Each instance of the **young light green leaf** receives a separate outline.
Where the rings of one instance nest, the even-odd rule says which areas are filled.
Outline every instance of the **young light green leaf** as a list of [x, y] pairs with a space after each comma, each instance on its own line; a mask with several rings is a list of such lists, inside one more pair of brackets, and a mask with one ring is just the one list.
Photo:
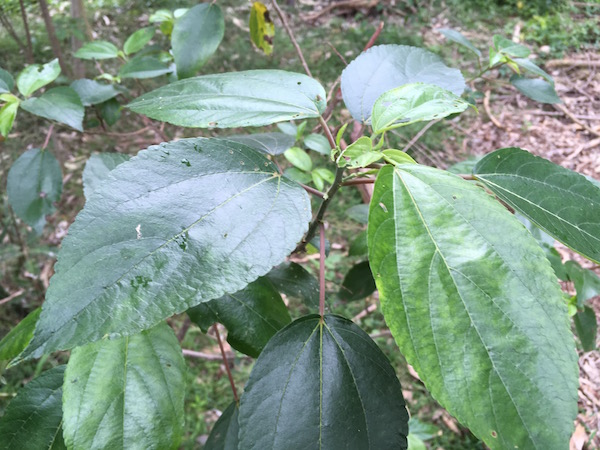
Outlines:
[[139, 51], [151, 40], [155, 33], [155, 27], [146, 27], [138, 30], [131, 34], [124, 43], [123, 50], [126, 55], [130, 55]]
[[326, 107], [324, 89], [317, 81], [304, 75], [277, 70], [253, 70], [195, 77], [169, 84], [136, 99], [128, 105], [131, 110], [155, 119], [181, 126], [225, 128], [247, 126], [261, 126], [296, 119], [319, 117]]
[[54, 156], [48, 151], [43, 151], [39, 149], [30, 149], [22, 154], [11, 167], [8, 174], [7, 187], [8, 200], [15, 213], [29, 225], [40, 235], [45, 223], [45, 216], [54, 212], [55, 208], [53, 204], [59, 200], [62, 192], [62, 175], [60, 165]]
[[223, 139], [230, 140], [244, 144], [257, 150], [272, 155], [276, 155], [281, 154], [294, 145], [295, 141], [294, 137], [287, 134], [276, 132], [271, 132], [267, 133], [257, 133], [253, 134], [228, 136]]
[[254, 2], [251, 8], [249, 24], [250, 33], [250, 37], [253, 44], [267, 55], [271, 54], [273, 50], [273, 40], [275, 33], [275, 28], [268, 11], [265, 5], [260, 2]]
[[10, 94], [0, 94], [0, 101], [7, 102], [0, 109], [0, 134], [5, 137], [7, 137], [12, 128], [18, 109], [20, 102], [18, 98]]
[[400, 384], [387, 358], [365, 332], [348, 320], [338, 316], [327, 315], [323, 318], [312, 315], [301, 318], [277, 333], [266, 346], [254, 367], [241, 400], [239, 412], [239, 449], [307, 449], [318, 448], [403, 449], [407, 449], [408, 417]]
[[198, 304], [241, 289], [279, 263], [293, 250], [307, 228], [311, 215], [309, 198], [304, 189], [279, 174], [277, 167], [258, 152], [244, 145], [218, 139], [186, 139], [151, 147], [113, 169], [103, 185], [90, 196], [63, 241], [34, 338], [23, 355], [36, 357], [46, 352], [70, 348], [100, 339], [107, 334], [113, 337], [132, 334], [151, 327], [166, 318]]
[[310, 173], [307, 173], [295, 167], [289, 167], [284, 170], [284, 175], [295, 182], [303, 184], [309, 184], [312, 180]]
[[180, 79], [193, 77], [201, 66], [202, 67], [215, 52], [224, 36], [224, 19], [223, 14], [219, 6], [213, 3], [201, 3], [189, 9], [189, 10], [175, 22], [171, 39], [174, 57], [177, 68], [177, 74]]
[[438, 86], [419, 82], [404, 85], [382, 94], [376, 101], [373, 107], [371, 122], [375, 134], [383, 133], [389, 130], [419, 122], [444, 118], [450, 115], [462, 112], [468, 108], [469, 103], [449, 91]]
[[120, 164], [130, 159], [129, 155], [117, 153], [106, 153], [95, 154], [90, 157], [86, 163], [82, 176], [83, 182], [84, 195], [87, 199], [91, 197], [92, 193], [103, 185], [111, 171]]
[[228, 329], [227, 341], [233, 348], [245, 354], [257, 358], [267, 343], [276, 332], [291, 322], [291, 317], [280, 295], [266, 278], [260, 278], [234, 294], [227, 294], [223, 297], [199, 304], [187, 311], [189, 318], [205, 332], [213, 323], [218, 322], [224, 325]]
[[582, 311], [577, 312], [573, 319], [575, 324], [576, 331], [579, 338], [584, 352], [594, 351], [597, 348], [596, 341], [598, 327], [595, 310], [589, 306], [585, 306]]
[[600, 262], [600, 190], [581, 175], [564, 168], [519, 148], [511, 147], [498, 150], [485, 156], [475, 167], [473, 174], [500, 198], [519, 211], [540, 228], [569, 247], [596, 262]]
[[161, 23], [167, 21], [173, 21], [174, 17], [173, 13], [169, 10], [165, 9], [160, 9], [151, 14], [148, 20], [150, 24], [151, 23]]
[[184, 389], [186, 368], [178, 341], [172, 329], [165, 322], [139, 334], [118, 339], [105, 339], [73, 350], [64, 377], [63, 411], [64, 417], [64, 436], [67, 447], [73, 450], [98, 448], [107, 449], [156, 448], [177, 449], [181, 437], [184, 417]]
[[31, 381], [18, 391], [17, 395], [8, 406], [5, 413], [0, 419], [0, 437], [1, 435], [0, 450], [53, 450], [66, 449], [62, 437], [62, 393], [63, 377], [66, 366], [62, 365], [44, 372], [38, 377]]
[[386, 166], [381, 170], [376, 182], [370, 209], [368, 233], [369, 259], [376, 282], [385, 319], [401, 350], [437, 401], [492, 449], [523, 448], [567, 448], [577, 410], [578, 369], [576, 352], [560, 287], [543, 251], [525, 228], [499, 203], [477, 186], [454, 175], [426, 166], [407, 164], [398, 167]]
[[232, 402], [224, 411], [215, 424], [203, 448], [205, 450], [238, 450], [239, 441], [238, 436], [239, 428], [238, 423], [239, 409], [236, 402]]
[[416, 164], [415, 160], [405, 152], [400, 150], [394, 149], [386, 149], [381, 152], [385, 160], [389, 163], [394, 165], [405, 164]]
[[493, 43], [496, 50], [501, 53], [506, 55], [512, 58], [526, 58], [530, 55], [530, 50], [526, 47], [520, 44], [514, 42], [500, 35], [494, 35], [493, 39]]
[[514, 86], [524, 95], [538, 102], [551, 104], [556, 103], [562, 103], [562, 100], [558, 96], [552, 84], [544, 80], [538, 79], [531, 79], [516, 75], [513, 75], [510, 79], [510, 83]]
[[1, 68], [0, 69], [0, 93], [8, 93], [13, 90], [14, 84], [14, 80], [11, 74], [7, 71]]
[[325, 136], [319, 134], [311, 133], [304, 139], [304, 143], [307, 148], [314, 151], [329, 156], [331, 149], [329, 142]]
[[457, 31], [452, 29], [439, 29], [437, 30], [449, 40], [459, 44], [475, 53], [479, 58], [482, 56], [481, 51], [474, 46], [464, 35]]
[[27, 346], [33, 336], [35, 326], [41, 311], [39, 307], [30, 313], [0, 341], [0, 361], [7, 361], [12, 359], [19, 355]]
[[310, 172], [312, 168], [312, 161], [309, 155], [302, 149], [298, 147], [292, 147], [287, 150], [284, 153], [285, 158], [293, 165], [299, 169], [306, 172]]
[[318, 167], [312, 170], [313, 175], [315, 173], [319, 175], [323, 180], [330, 184], [333, 184], [335, 180], [335, 175], [333, 172], [326, 168], [320, 167]]
[[113, 44], [106, 41], [100, 40], [91, 42], [85, 44], [75, 52], [74, 56], [81, 59], [91, 60], [92, 59], [101, 60], [106, 59], [117, 58], [120, 50]]
[[83, 131], [83, 120], [85, 111], [78, 94], [72, 88], [63, 86], [50, 89], [39, 97], [33, 97], [26, 100], [21, 103], [21, 108], [35, 115], [59, 122], [67, 125], [79, 131]]
[[318, 280], [299, 264], [291, 262], [285, 262], [273, 268], [265, 277], [275, 286], [275, 289], [289, 297], [297, 298], [303, 301], [308, 307], [317, 307], [319, 303], [319, 284]]
[[375, 101], [384, 93], [402, 85], [418, 82], [437, 85], [457, 95], [461, 95], [466, 86], [462, 75], [458, 69], [452, 69], [446, 66], [438, 56], [421, 48], [399, 45], [381, 45], [372, 47], [360, 55], [346, 67], [342, 73], [341, 82], [341, 88], [345, 104], [353, 117], [357, 120], [364, 122], [369, 121]]
[[517, 64], [517, 65], [525, 70], [541, 77], [547, 80], [550, 84], [554, 85], [554, 81], [552, 77], [529, 59], [523, 58], [516, 58], [512, 60]]
[[337, 295], [337, 297], [345, 301], [353, 301], [362, 299], [370, 295], [375, 291], [376, 287], [374, 279], [369, 267], [369, 261], [363, 261], [353, 266], [348, 272], [344, 278], [342, 285]]
[[83, 105], [88, 106], [102, 103], [110, 99], [115, 97], [126, 90], [119, 85], [101, 83], [94, 80], [86, 79], [80, 79], [72, 82], [70, 86], [78, 95]]
[[60, 74], [61, 69], [57, 58], [43, 65], [36, 64], [28, 66], [20, 72], [16, 81], [18, 90], [23, 96], [27, 97], [40, 88], [54, 81]]
[[297, 134], [298, 128], [296, 125], [290, 122], [282, 122], [284, 123], [279, 123], [277, 124], [277, 128], [283, 133], [292, 137], [294, 137], [294, 142], [295, 142]]
[[311, 179], [317, 190], [322, 191], [323, 191], [325, 186], [325, 182], [323, 178], [321, 177], [319, 173], [313, 172], [310, 173]]
[[122, 79], [133, 78], [142, 79], [153, 78], [173, 72], [171, 68], [156, 58], [149, 56], [139, 56], [132, 59], [122, 66], [119, 71], [119, 75]]

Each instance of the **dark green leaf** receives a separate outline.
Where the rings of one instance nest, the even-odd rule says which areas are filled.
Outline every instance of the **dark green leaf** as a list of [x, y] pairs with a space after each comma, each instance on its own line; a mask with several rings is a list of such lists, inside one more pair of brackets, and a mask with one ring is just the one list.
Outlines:
[[216, 322], [223, 324], [228, 330], [227, 340], [233, 348], [249, 356], [258, 357], [266, 344], [277, 331], [292, 321], [289, 313], [279, 294], [268, 280], [260, 278], [234, 294], [228, 294], [220, 298], [205, 302], [187, 311], [192, 321], [196, 323], [206, 332], [209, 326]]
[[338, 293], [339, 298], [346, 301], [353, 301], [365, 298], [370, 295], [375, 291], [376, 287], [369, 265], [368, 260], [355, 265], [349, 270], [344, 279], [341, 287]]
[[101, 115], [104, 121], [110, 126], [114, 125], [119, 119], [121, 115], [121, 111], [122, 107], [117, 100], [113, 98], [99, 105]]
[[11, 167], [8, 174], [7, 191], [9, 202], [16, 214], [35, 230], [40, 235], [45, 222], [45, 216], [55, 211], [53, 204], [59, 200], [62, 192], [62, 175], [60, 165], [54, 156], [48, 151], [43, 151], [39, 149], [31, 149], [22, 154]]
[[117, 96], [125, 90], [117, 85], [101, 83], [90, 79], [79, 79], [71, 83], [70, 87], [78, 94], [82, 104], [85, 106], [95, 105], [106, 101]]
[[525, 448], [567, 448], [577, 410], [577, 392], [578, 380], [577, 357], [560, 286], [541, 248], [525, 228], [499, 203], [477, 186], [449, 173], [425, 166], [408, 164], [394, 168], [387, 166], [381, 170], [376, 182], [370, 210], [368, 234], [369, 259], [375, 278], [385, 319], [407, 361], [412, 365], [436, 400], [492, 449]]
[[225, 139], [241, 143], [267, 154], [276, 155], [281, 154], [294, 145], [295, 141], [295, 138], [286, 134], [277, 132], [272, 132], [268, 133], [260, 133], [245, 135], [226, 136]]
[[562, 103], [555, 90], [553, 85], [544, 80], [538, 79], [533, 79], [522, 77], [514, 74], [510, 79], [511, 84], [517, 88], [522, 94], [540, 103]]
[[449, 40], [459, 44], [475, 53], [479, 57], [481, 57], [481, 52], [463, 35], [459, 32], [455, 30], [451, 29], [437, 29], [442, 34]]
[[238, 446], [239, 442], [238, 437], [238, 421], [239, 409], [236, 403], [232, 402], [226, 409], [215, 424], [203, 448], [205, 450], [238, 450]]
[[118, 339], [105, 339], [73, 350], [65, 373], [63, 401], [64, 435], [67, 446], [76, 449], [147, 449], [152, 448], [177, 449], [182, 434], [184, 415], [184, 389], [186, 368], [178, 341], [172, 329], [164, 322], [139, 334]]
[[553, 78], [547, 73], [530, 60], [523, 58], [516, 58], [512, 60], [517, 64], [517, 65], [525, 70], [534, 74], [540, 76], [545, 79], [554, 86]]
[[266, 276], [276, 288], [280, 292], [289, 297], [301, 299], [307, 306], [314, 307], [318, 306], [319, 302], [319, 284], [318, 280], [299, 264], [291, 262], [285, 262], [273, 268]]
[[292, 147], [285, 151], [284, 154], [285, 158], [293, 165], [299, 169], [306, 172], [310, 172], [312, 168], [312, 161], [310, 156], [302, 149], [298, 147]]
[[239, 449], [336, 449], [349, 448], [378, 450], [407, 448], [408, 418], [400, 384], [388, 360], [366, 333], [347, 319], [330, 315], [323, 317], [312, 315], [301, 318], [277, 333], [267, 345], [255, 365], [242, 397], [239, 412]]
[[585, 352], [596, 350], [596, 339], [598, 326], [595, 311], [590, 306], [585, 306], [582, 311], [578, 311], [574, 317], [574, 321], [576, 329], [577, 335], [581, 341], [582, 347]]
[[14, 86], [14, 80], [11, 74], [5, 70], [4, 71], [1, 67], [0, 70], [0, 93], [6, 93], [11, 92]]
[[99, 40], [101, 41], [96, 41], [87, 43], [77, 50], [74, 56], [81, 59], [93, 59], [100, 60], [104, 59], [117, 58], [119, 50], [115, 45], [109, 42]]
[[512, 147], [497, 150], [483, 158], [474, 169], [474, 175], [499, 197], [518, 210], [539, 227], [574, 250], [595, 261], [600, 263], [600, 190], [581, 175], [559, 166], [519, 148]]
[[28, 66], [20, 72], [16, 81], [19, 92], [24, 96], [27, 97], [37, 90], [55, 80], [59, 76], [61, 71], [58, 59], [55, 59], [43, 65], [36, 64]]
[[366, 230], [361, 232], [356, 237], [351, 243], [348, 253], [349, 256], [360, 256], [367, 255], [368, 251], [367, 242], [367, 234]]
[[358, 204], [360, 205], [355, 205], [347, 209], [345, 213], [348, 217], [362, 224], [368, 224], [369, 208], [369, 204]]
[[130, 159], [129, 155], [117, 153], [101, 153], [92, 155], [87, 162], [82, 175], [84, 194], [86, 198], [90, 198], [91, 194], [100, 187], [106, 180], [110, 171], [111, 171], [120, 164]]
[[0, 419], [0, 450], [37, 450], [65, 448], [62, 439], [62, 393], [63, 377], [66, 365], [56, 367], [45, 372], [19, 390], [18, 394], [10, 403], [5, 413]]
[[294, 119], [317, 117], [324, 111], [326, 94], [322, 86], [315, 80], [305, 75], [276, 70], [255, 70], [202, 76], [175, 82], [144, 95], [129, 104], [129, 108], [136, 112], [158, 120], [189, 127], [211, 127], [222, 128], [246, 126], [261, 126]]
[[309, 198], [302, 188], [279, 174], [277, 167], [258, 152], [241, 144], [215, 139], [194, 138], [153, 146], [112, 170], [105, 183], [91, 195], [63, 241], [34, 338], [26, 351], [27, 355], [36, 357], [53, 350], [70, 348], [100, 339], [106, 334], [113, 336], [128, 335], [151, 327], [170, 315], [184, 311], [198, 304], [241, 289], [282, 261], [293, 250], [307, 228], [311, 215]]
[[79, 131], [83, 131], [84, 108], [78, 95], [71, 87], [56, 87], [47, 91], [39, 97], [33, 97], [26, 100], [21, 103], [21, 108], [33, 114], [68, 125], [73, 128]]
[[140, 50], [151, 40], [155, 33], [155, 27], [146, 27], [138, 30], [131, 34], [124, 43], [123, 50], [126, 55], [138, 52]]
[[345, 105], [355, 119], [364, 122], [370, 119], [374, 103], [382, 94], [392, 89], [409, 83], [420, 82], [437, 85], [457, 95], [461, 95], [465, 88], [465, 82], [459, 70], [447, 67], [438, 56], [421, 48], [399, 45], [381, 45], [372, 47], [360, 55], [346, 67], [342, 73], [341, 87]]
[[180, 18], [175, 23], [171, 37], [173, 52], [177, 69], [177, 74], [180, 79], [194, 76], [200, 67], [202, 67], [215, 52], [224, 36], [224, 18], [220, 7], [213, 3], [201, 3], [191, 8]]
[[500, 35], [494, 35], [493, 40], [494, 46], [497, 51], [511, 57], [518, 58], [526, 58], [530, 55], [530, 50], [526, 47], [510, 40]]
[[6, 361], [16, 357], [25, 349], [33, 336], [35, 326], [41, 311], [41, 308], [37, 308], [29, 314], [0, 341], [0, 361]]
[[312, 133], [305, 138], [304, 141], [305, 146], [309, 149], [325, 155], [329, 156], [331, 152], [331, 148], [329, 142], [326, 137], [321, 135]]
[[140, 56], [132, 59], [122, 66], [119, 72], [119, 76], [124, 79], [129, 78], [144, 79], [157, 77], [172, 72], [171, 68], [156, 58], [149, 56]]

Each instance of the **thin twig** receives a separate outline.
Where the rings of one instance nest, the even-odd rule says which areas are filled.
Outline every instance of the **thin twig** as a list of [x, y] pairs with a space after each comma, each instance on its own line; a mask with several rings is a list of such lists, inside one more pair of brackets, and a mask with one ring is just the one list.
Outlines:
[[372, 47], [382, 31], [384, 26], [384, 22], [380, 21], [375, 31], [367, 43], [363, 51], [365, 51], [371, 47]]
[[503, 129], [505, 128], [492, 113], [491, 111], [490, 104], [490, 99], [491, 91], [487, 90], [484, 95], [483, 106], [484, 104], [484, 109], [491, 121], [497, 128]]
[[596, 131], [580, 120], [574, 115], [564, 106], [561, 104], [553, 104], [554, 108], [562, 112], [569, 118], [574, 122], [581, 126], [582, 127], [587, 131], [593, 134], [598, 137], [600, 137], [600, 132]]
[[[187, 349], [182, 349], [182, 352], [184, 356], [186, 356], [194, 358], [203, 359], [209, 361], [220, 361], [223, 359], [221, 355], [207, 353], [199, 352]], [[232, 352], [229, 356], [234, 357], [233, 353]]]
[[26, 291], [23, 289], [21, 289], [0, 300], [0, 305], [2, 305], [9, 302], [19, 296], [23, 294]]
[[334, 52], [343, 63], [344, 63], [347, 67], [348, 63], [344, 57], [341, 54], [335, 47], [331, 42], [327, 42], [328, 45]]
[[299, 183], [306, 191], [312, 194], [321, 198], [323, 198], [325, 194], [322, 192], [318, 190], [304, 184], [300, 183]]
[[114, 137], [122, 137], [139, 135], [149, 131], [154, 131], [148, 126], [142, 128], [135, 131], [129, 132], [110, 132], [104, 131], [86, 130], [86, 134], [99, 135], [109, 136]]
[[336, 142], [325, 120], [322, 116], [319, 116], [319, 121], [321, 124], [324, 132], [327, 138], [330, 145], [331, 149], [335, 149], [336, 147]]
[[225, 366], [233, 394], [236, 403], [239, 403], [239, 399], [237, 391], [229, 365], [228, 361], [222, 342], [218, 328], [218, 324], [214, 323], [213, 329], [217, 338], [218, 343], [221, 351], [223, 362]]
[[402, 151], [406, 153], [431, 127], [438, 123], [442, 119], [437, 119], [426, 124], [408, 143], [403, 149]]
[[343, 186], [360, 185], [367, 184], [372, 184], [376, 181], [375, 180], [374, 178], [358, 178], [346, 181], [345, 181], [340, 184]]
[[320, 247], [319, 270], [319, 281], [320, 285], [319, 298], [319, 313], [322, 318], [324, 316], [325, 300], [325, 236], [324, 225], [320, 222]]
[[190, 316], [186, 316], [184, 321], [180, 329], [177, 334], [178, 341], [182, 342], [184, 338], [191, 325], [191, 321], [189, 317]]
[[51, 136], [54, 128], [54, 124], [51, 124], [46, 135], [42, 148], [43, 150], [47, 148]]
[[280, 18], [287, 33], [291, 41], [294, 46], [303, 66], [304, 69], [308, 76], [312, 78], [312, 74], [304, 57], [301, 49], [299, 45], [296, 40], [285, 15], [279, 6], [276, 0], [272, 0], [272, 4], [277, 13]]

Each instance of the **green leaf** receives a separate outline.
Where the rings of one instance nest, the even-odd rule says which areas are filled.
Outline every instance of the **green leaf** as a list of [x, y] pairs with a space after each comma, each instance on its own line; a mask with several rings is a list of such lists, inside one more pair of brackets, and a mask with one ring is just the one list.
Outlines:
[[11, 92], [14, 86], [14, 80], [11, 74], [7, 71], [1, 68], [0, 69], [0, 93], [6, 93]]
[[324, 180], [329, 184], [333, 184], [335, 180], [335, 175], [333, 172], [326, 168], [320, 167], [316, 167], [318, 168], [313, 169], [312, 174], [317, 174]]
[[362, 224], [368, 224], [369, 204], [358, 204], [360, 205], [355, 205], [349, 208], [345, 212], [346, 216]]
[[440, 119], [456, 113], [460, 113], [468, 109], [469, 103], [447, 90], [435, 85], [420, 83], [411, 83], [391, 90], [381, 95], [374, 104], [371, 120], [374, 134], [378, 134], [396, 128], [419, 122]]
[[282, 122], [284, 123], [279, 123], [277, 124], [277, 128], [282, 132], [287, 135], [294, 137], [294, 142], [295, 142], [298, 132], [298, 127], [294, 124], [290, 122]]
[[43, 65], [34, 64], [26, 67], [17, 77], [16, 83], [19, 91], [23, 96], [27, 97], [40, 88], [54, 81], [59, 76], [61, 71], [58, 59], [55, 59]]
[[476, 48], [466, 37], [459, 32], [455, 30], [451, 29], [437, 29], [442, 34], [449, 40], [459, 44], [475, 53], [480, 59], [481, 55], [481, 51]]
[[596, 262], [600, 262], [600, 194], [600, 190], [581, 175], [564, 168], [519, 148], [511, 147], [498, 150], [489, 154], [478, 163], [474, 170], [474, 175], [500, 198], [519, 211], [540, 228], [569, 247]]
[[160, 9], [151, 14], [149, 18], [149, 23], [159, 23], [173, 21], [174, 19], [173, 13], [169, 10], [165, 9]]
[[458, 69], [452, 69], [446, 66], [438, 56], [421, 48], [399, 45], [381, 45], [372, 47], [360, 55], [346, 67], [342, 73], [341, 82], [341, 88], [344, 102], [354, 119], [365, 122], [370, 119], [374, 103], [382, 94], [392, 89], [409, 83], [420, 82], [437, 85], [457, 95], [461, 95], [466, 86], [462, 75]]
[[367, 242], [367, 234], [366, 230], [359, 233], [351, 243], [348, 253], [348, 256], [362, 256], [367, 255], [368, 251]]
[[88, 106], [102, 103], [122, 93], [125, 89], [117, 85], [100, 83], [94, 80], [86, 79], [80, 79], [72, 82], [70, 86], [79, 96], [81, 102], [84, 106]]
[[215, 52], [224, 36], [224, 19], [223, 14], [219, 6], [213, 3], [201, 3], [191, 8], [180, 18], [176, 21], [172, 33], [171, 42], [176, 65], [178, 77], [182, 79], [194, 76], [200, 67], [202, 67]]
[[131, 34], [124, 43], [123, 50], [126, 55], [138, 52], [140, 50], [151, 40], [155, 33], [155, 27], [146, 27], [138, 30]]
[[30, 149], [22, 154], [13, 164], [8, 173], [7, 188], [8, 200], [15, 213], [29, 225], [40, 235], [45, 223], [45, 216], [55, 211], [53, 204], [59, 200], [62, 192], [62, 175], [60, 165], [54, 156], [48, 151], [43, 151], [39, 149]]
[[215, 424], [202, 450], [238, 450], [238, 446], [239, 442], [238, 437], [238, 421], [239, 409], [236, 402], [232, 402], [225, 410]]
[[94, 154], [87, 161], [82, 175], [83, 181], [84, 196], [89, 199], [93, 192], [100, 188], [106, 181], [111, 171], [120, 164], [130, 159], [129, 155], [117, 153], [107, 153]]
[[75, 52], [74, 56], [81, 59], [89, 60], [94, 59], [98, 60], [109, 59], [118, 57], [119, 49], [113, 44], [106, 41], [100, 40], [91, 42], [85, 44]]
[[406, 164], [416, 164], [415, 160], [405, 152], [400, 150], [394, 149], [386, 149], [381, 152], [385, 160], [389, 163], [393, 165]]
[[376, 282], [385, 319], [401, 350], [437, 401], [492, 449], [525, 448], [567, 448], [577, 410], [578, 369], [576, 352], [560, 287], [543, 251], [525, 228], [499, 203], [477, 186], [451, 174], [426, 166], [407, 164], [382, 168], [376, 181], [370, 209], [368, 235], [369, 259]]
[[291, 262], [285, 262], [273, 268], [265, 277], [275, 286], [275, 289], [289, 297], [297, 298], [303, 301], [308, 307], [317, 307], [319, 303], [319, 283], [317, 279], [299, 264]]
[[525, 96], [541, 103], [547, 103], [551, 104], [556, 103], [562, 103], [562, 100], [558, 96], [553, 85], [544, 80], [538, 79], [533, 79], [522, 77], [514, 74], [510, 79], [510, 83], [518, 89]]
[[106, 339], [73, 350], [65, 373], [63, 398], [64, 436], [68, 448], [77, 449], [101, 448], [106, 449], [156, 448], [177, 449], [181, 437], [184, 418], [184, 390], [186, 368], [178, 341], [172, 329], [164, 322], [139, 334], [114, 340]]
[[582, 311], [578, 311], [574, 317], [574, 321], [577, 334], [581, 342], [582, 346], [584, 352], [592, 351], [596, 349], [596, 339], [598, 326], [596, 316], [594, 309], [588, 306], [585, 306]]
[[410, 435], [412, 435], [423, 441], [433, 439], [436, 435], [441, 434], [439, 428], [432, 424], [423, 422], [413, 417], [409, 420], [409, 425]]
[[463, 174], [467, 175], [472, 173], [473, 169], [483, 156], [471, 156], [465, 160], [456, 163], [447, 168], [446, 170], [451, 173], [456, 174]]
[[211, 127], [222, 128], [246, 126], [261, 126], [294, 119], [317, 117], [324, 111], [326, 94], [323, 88], [317, 81], [304, 75], [277, 70], [254, 70], [201, 76], [169, 84], [136, 99], [128, 105], [131, 110], [155, 119], [181, 126], [194, 127]]
[[[12, 95], [8, 98], [0, 98], [1, 101], [7, 101], [0, 110], [0, 134], [5, 137], [7, 137], [12, 128], [18, 109], [20, 102], [18, 98]], [[3, 94], [5, 97], [11, 94]]]
[[275, 33], [275, 28], [269, 14], [268, 10], [264, 4], [260, 2], [254, 2], [251, 8], [249, 24], [251, 42], [259, 49], [263, 51], [266, 55], [271, 55], [273, 50], [273, 40]]
[[341, 299], [345, 301], [353, 301], [362, 299], [369, 296], [375, 291], [376, 287], [372, 274], [370, 270], [368, 261], [363, 261], [353, 266], [348, 272], [344, 278], [342, 285], [337, 295]]
[[99, 105], [100, 109], [100, 114], [103, 120], [110, 126], [114, 125], [119, 119], [121, 115], [121, 110], [122, 108], [120, 104], [117, 100], [113, 98]]
[[0, 419], [0, 435], [2, 439], [0, 443], [0, 450], [18, 450], [66, 449], [62, 440], [62, 393], [63, 377], [66, 366], [62, 365], [44, 372], [38, 377], [28, 383], [18, 391], [17, 395], [8, 406], [5, 413]]
[[410, 433], [407, 438], [408, 442], [408, 450], [427, 450], [427, 448], [425, 444], [422, 440], [411, 433]]
[[323, 318], [315, 314], [297, 320], [276, 334], [267, 345], [255, 364], [241, 400], [239, 412], [239, 449], [339, 449], [343, 448], [378, 449], [407, 449], [408, 417], [399, 382], [387, 358], [365, 332], [348, 320], [338, 316], [327, 315]]
[[37, 308], [30, 313], [0, 341], [0, 361], [7, 361], [19, 355], [27, 346], [33, 336], [35, 326], [41, 312], [41, 308]]
[[140, 56], [132, 59], [122, 66], [119, 71], [119, 76], [123, 79], [131, 78], [142, 79], [152, 78], [167, 74], [172, 72], [172, 68], [171, 68], [156, 58], [149, 56]]
[[294, 145], [295, 141], [295, 138], [287, 134], [276, 132], [270, 132], [268, 133], [259, 133], [244, 135], [235, 135], [224, 137], [225, 139], [244, 144], [261, 152], [273, 155], [281, 154]]
[[54, 350], [70, 348], [102, 338], [106, 333], [112, 336], [128, 335], [151, 327], [166, 318], [198, 304], [241, 289], [282, 261], [294, 248], [306, 230], [311, 214], [309, 197], [302, 187], [280, 175], [276, 166], [261, 154], [244, 145], [217, 139], [194, 138], [153, 146], [113, 169], [103, 185], [90, 196], [63, 241], [34, 338], [24, 354], [35, 357]]
[[312, 178], [310, 174], [302, 171], [294, 167], [289, 167], [284, 170], [284, 175], [290, 179], [298, 183], [307, 184], [311, 182]]
[[319, 191], [323, 190], [325, 186], [325, 182], [323, 178], [321, 177], [319, 173], [313, 171], [312, 173], [311, 171], [311, 179], [315, 186]]
[[304, 145], [309, 149], [328, 156], [330, 155], [331, 149], [329, 142], [325, 136], [317, 134], [311, 133], [304, 140]]
[[530, 50], [526, 47], [510, 40], [500, 35], [494, 35], [493, 42], [495, 49], [499, 52], [511, 57], [516, 58], [526, 58], [530, 55]]
[[78, 94], [72, 88], [63, 86], [50, 89], [39, 97], [33, 97], [26, 100], [21, 103], [21, 108], [35, 115], [59, 122], [67, 125], [79, 131], [83, 131], [83, 120], [85, 111]]
[[583, 308], [584, 302], [596, 296], [600, 295], [600, 278], [593, 270], [585, 269], [575, 261], [567, 261], [564, 265], [567, 277], [564, 281], [572, 281], [576, 291], [577, 301], [577, 305], [579, 308]]
[[306, 172], [310, 172], [312, 168], [312, 161], [309, 155], [302, 149], [298, 147], [292, 147], [287, 150], [284, 153], [285, 158], [293, 165], [299, 169]]
[[547, 73], [530, 60], [525, 58], [516, 58], [512, 60], [517, 64], [517, 65], [525, 70], [534, 74], [540, 76], [545, 79], [554, 86], [554, 81], [552, 77]]
[[187, 312], [192, 321], [198, 325], [205, 333], [213, 323], [218, 322], [224, 325], [228, 331], [227, 340], [233, 348], [245, 354], [257, 358], [266, 344], [276, 332], [292, 321], [289, 313], [279, 294], [268, 280], [260, 278], [234, 294], [228, 294], [220, 298], [205, 302], [188, 310]]

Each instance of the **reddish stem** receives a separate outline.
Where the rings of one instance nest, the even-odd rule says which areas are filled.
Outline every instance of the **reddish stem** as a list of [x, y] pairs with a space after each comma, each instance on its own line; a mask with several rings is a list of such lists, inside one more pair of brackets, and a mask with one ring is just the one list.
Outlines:
[[50, 138], [52, 134], [54, 126], [54, 124], [51, 124], [47, 133], [46, 136], [45, 140], [42, 147], [43, 151], [48, 146]]
[[375, 180], [374, 178], [359, 178], [357, 179], [349, 180], [341, 183], [342, 186], [357, 185], [368, 184], [372, 184], [376, 181]]
[[323, 198], [325, 194], [322, 192], [318, 190], [304, 184], [300, 183], [301, 186], [308, 192], [312, 194], [321, 198]]
[[239, 403], [239, 399], [237, 391], [230, 369], [228, 361], [222, 342], [218, 328], [218, 324], [215, 323], [213, 327], [220, 349], [222, 357], [226, 370], [235, 401], [237, 403]]

